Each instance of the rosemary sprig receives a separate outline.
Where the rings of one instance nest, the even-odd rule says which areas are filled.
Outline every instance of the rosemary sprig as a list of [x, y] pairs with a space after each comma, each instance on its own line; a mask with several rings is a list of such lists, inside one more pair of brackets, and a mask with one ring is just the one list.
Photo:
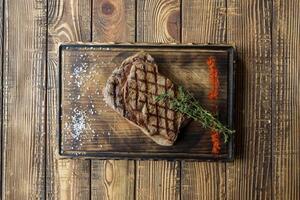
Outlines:
[[179, 89], [179, 93], [176, 98], [172, 95], [169, 93], [164, 93], [159, 95], [155, 97], [155, 101], [159, 102], [160, 101], [169, 101], [171, 108], [186, 115], [188, 117], [192, 119], [201, 123], [204, 128], [208, 128], [216, 131], [223, 134], [224, 139], [224, 143], [227, 143], [229, 138], [235, 131], [230, 129], [225, 126], [208, 111], [204, 109], [194, 97], [187, 91], [184, 88], [180, 86]]

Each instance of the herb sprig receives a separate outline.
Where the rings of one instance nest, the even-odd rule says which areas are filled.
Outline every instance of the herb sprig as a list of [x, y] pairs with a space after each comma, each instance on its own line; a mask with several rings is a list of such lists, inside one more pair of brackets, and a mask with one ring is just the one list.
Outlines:
[[169, 93], [164, 93], [159, 95], [155, 97], [155, 101], [159, 102], [160, 101], [169, 101], [171, 108], [186, 115], [188, 117], [192, 119], [201, 123], [204, 128], [208, 128], [216, 131], [220, 133], [222, 133], [224, 139], [224, 143], [228, 143], [229, 137], [236, 131], [230, 129], [225, 126], [208, 111], [204, 109], [194, 97], [187, 91], [181, 86], [179, 86], [178, 94], [176, 98], [172, 95]]

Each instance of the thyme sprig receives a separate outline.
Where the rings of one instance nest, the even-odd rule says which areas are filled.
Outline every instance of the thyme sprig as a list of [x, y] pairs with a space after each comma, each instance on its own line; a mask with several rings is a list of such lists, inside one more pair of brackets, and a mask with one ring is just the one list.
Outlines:
[[186, 115], [188, 117], [196, 121], [199, 121], [205, 129], [206, 128], [211, 129], [216, 131], [220, 133], [222, 133], [224, 140], [224, 144], [228, 142], [229, 138], [235, 131], [228, 128], [224, 125], [217, 119], [208, 111], [204, 109], [194, 97], [187, 91], [182, 87], [180, 86], [178, 91], [179, 91], [175, 99], [175, 97], [169, 93], [164, 93], [159, 95], [155, 97], [155, 101], [159, 102], [160, 101], [169, 101], [171, 108]]

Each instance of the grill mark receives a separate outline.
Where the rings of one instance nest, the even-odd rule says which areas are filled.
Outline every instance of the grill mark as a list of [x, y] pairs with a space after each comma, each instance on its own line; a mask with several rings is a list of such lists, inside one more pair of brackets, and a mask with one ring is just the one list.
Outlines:
[[115, 81], [113, 81], [113, 103], [115, 108], [117, 108], [116, 99], [116, 91], [117, 85]]
[[[174, 112], [173, 126], [176, 127], [177, 127], [178, 130], [179, 128], [177, 125], [177, 112]], [[177, 97], [177, 86], [176, 88], [174, 87], [173, 86], [174, 96], [176, 99]]]
[[[156, 103], [154, 103], [148, 102], [149, 105], [156, 106]], [[162, 106], [157, 104], [158, 109], [159, 108], [163, 108], [164, 110], [165, 106]], [[139, 102], [143, 103], [147, 102], [143, 100], [139, 100]], [[168, 108], [168, 109], [174, 112], [177, 112], [174, 110], [169, 107]], [[140, 92], [141, 92], [141, 91], [140, 90]]]
[[[167, 117], [166, 119], [164, 116], [162, 116], [158, 115], [159, 118], [161, 118], [165, 120], [172, 121], [174, 120]], [[157, 116], [156, 114], [149, 113], [150, 116]]]
[[[158, 126], [160, 129], [165, 129], [168, 131], [176, 133], [175, 132], [175, 130], [170, 128], [167, 129], [166, 128], [162, 126]], [[155, 126], [153, 125], [149, 125], [155, 127], [157, 126], [155, 124]]]
[[143, 68], [144, 66], [144, 72], [145, 76], [144, 74], [145, 85], [146, 95], [145, 94], [146, 108], [147, 112], [146, 117], [146, 121], [147, 125], [149, 121], [148, 109], [149, 111], [148, 104], [148, 88], [147, 73], [146, 66], [144, 63]]
[[[146, 70], [138, 68], [136, 69], [143, 72]], [[145, 60], [141, 60], [144, 62], [145, 62]], [[149, 71], [150, 72], [154, 74], [153, 72]]]
[[123, 76], [125, 77], [120, 84], [121, 84], [124, 89], [123, 92], [122, 100], [124, 110], [123, 108], [123, 116], [127, 118], [126, 114], [127, 112], [126, 102], [126, 98], [128, 95], [129, 90], [128, 81], [128, 76], [132, 67], [132, 63], [128, 63], [124, 65], [123, 72]]
[[[165, 115], [165, 119], [167, 119], [167, 104], [165, 101], [164, 105]], [[164, 77], [165, 78], [164, 91], [166, 94], [167, 90], [167, 79], [168, 78]], [[167, 132], [166, 131], [167, 135], [168, 136], [169, 136], [168, 127], [168, 120], [165, 120], [165, 125]]]
[[[148, 95], [152, 95], [155, 96], [157, 95], [154, 93], [152, 93], [148, 91]], [[146, 94], [146, 91], [140, 90], [138, 91], [144, 94]], [[129, 89], [135, 90], [135, 87], [129, 87]], [[134, 80], [134, 79], [133, 78], [133, 80]], [[149, 82], [148, 81], [148, 83], [149, 83]]]
[[125, 84], [124, 89], [125, 90], [123, 94], [125, 95], [122, 96], [123, 110], [123, 117], [127, 116], [126, 115], [126, 104], [125, 100], [127, 95], [128, 95], [128, 85], [126, 80]]
[[125, 85], [124, 87], [123, 85], [124, 89], [123, 93], [124, 91], [123, 95], [124, 94], [122, 98], [123, 108], [124, 108], [123, 112], [123, 116], [126, 117], [126, 108], [127, 110], [126, 105], [126, 98], [128, 95], [128, 91], [129, 89], [127, 80], [126, 80]]
[[[155, 102], [156, 117], [156, 120], [157, 124], [156, 122], [157, 129], [157, 133], [159, 133], [159, 126], [158, 111], [158, 104], [159, 103]], [[157, 83], [157, 71], [156, 73], [157, 68], [154, 68], [154, 73], [155, 83]], [[158, 94], [158, 86], [159, 85], [155, 84], [155, 96], [159, 95]]]
[[137, 109], [138, 101], [138, 93], [139, 91], [137, 79], [137, 68], [135, 65], [135, 77], [136, 85], [135, 89], [136, 93], [135, 104], [135, 111]]
[[[153, 85], [157, 85], [161, 87], [163, 87], [165, 86], [157, 83], [152, 82], [148, 82], [148, 83]], [[138, 79], [138, 81], [143, 82], [145, 81], [142, 79]], [[147, 71], [147, 73], [153, 73], [148, 71]]]

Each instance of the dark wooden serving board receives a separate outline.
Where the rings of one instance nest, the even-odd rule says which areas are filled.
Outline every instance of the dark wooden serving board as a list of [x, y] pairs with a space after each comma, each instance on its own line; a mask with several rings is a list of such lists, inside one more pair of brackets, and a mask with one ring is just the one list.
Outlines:
[[[212, 154], [209, 130], [204, 130], [198, 122], [191, 122], [187, 127], [183, 129], [175, 145], [170, 147], [165, 147], [157, 145], [137, 128], [126, 121], [104, 103], [102, 91], [106, 81], [115, 67], [119, 66], [124, 59], [139, 51], [145, 51], [151, 54], [157, 63], [160, 72], [177, 84], [183, 86], [197, 98], [205, 108], [210, 109], [216, 104], [218, 108], [219, 119], [232, 128], [233, 120], [234, 70], [234, 49], [229, 46], [189, 45], [142, 45], [120, 44], [67, 44], [60, 46], [60, 102], [59, 153], [65, 157], [82, 157], [87, 158], [91, 157], [125, 159], [167, 159], [172, 160], [176, 159], [195, 160], [231, 160], [233, 156], [233, 144], [232, 140], [227, 144], [222, 146], [221, 153], [217, 156]], [[219, 98], [216, 102], [212, 102], [207, 98], [210, 90], [209, 73], [207, 59], [211, 56], [215, 57], [219, 73], [220, 91]]]

